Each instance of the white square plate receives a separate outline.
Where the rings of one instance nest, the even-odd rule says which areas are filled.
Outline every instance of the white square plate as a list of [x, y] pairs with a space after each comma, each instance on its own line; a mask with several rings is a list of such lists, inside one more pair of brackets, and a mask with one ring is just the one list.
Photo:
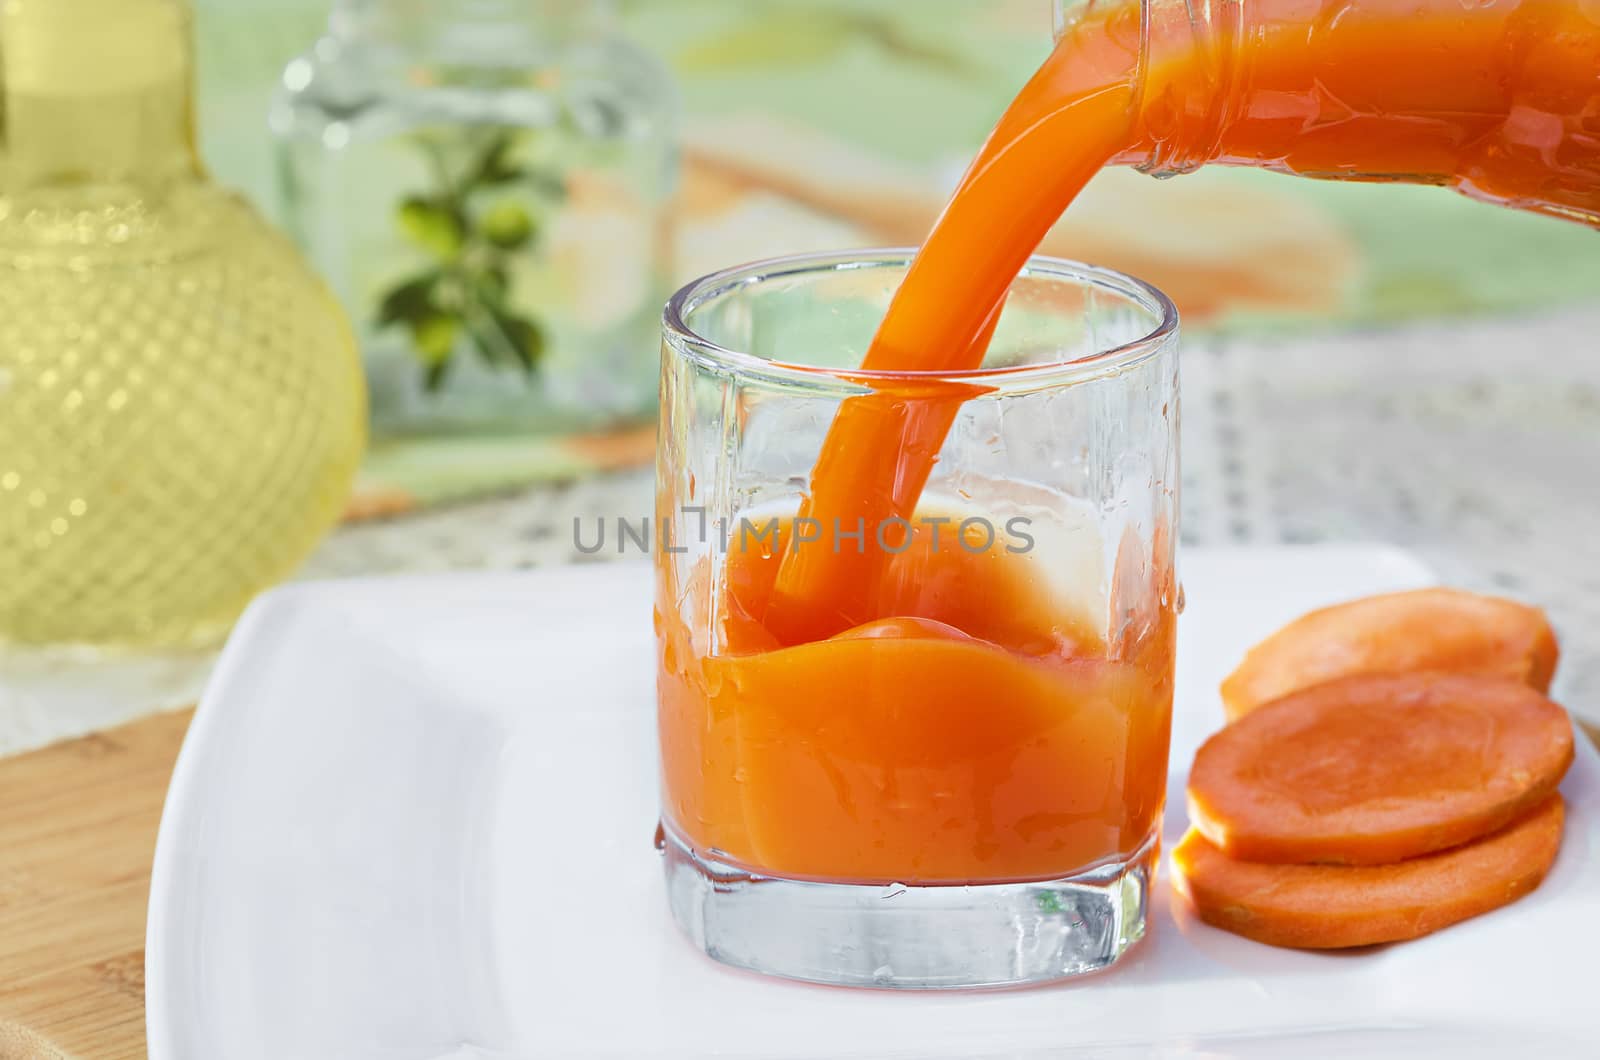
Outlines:
[[[669, 921], [652, 833], [656, 823], [650, 577], [644, 566], [603, 566], [521, 574], [313, 584], [276, 591], [252, 608], [227, 648], [179, 759], [161, 830], [151, 897], [147, 966], [149, 1044], [152, 1060], [443, 1060], [447, 1058], [977, 1058], [1019, 1060], [1078, 1057], [1600, 1056], [1592, 973], [1600, 940], [1600, 761], [1585, 740], [1564, 790], [1570, 802], [1566, 846], [1545, 885], [1516, 905], [1410, 944], [1343, 954], [1296, 953], [1252, 944], [1193, 921], [1158, 884], [1151, 938], [1108, 974], [1022, 991], [912, 995], [795, 985], [722, 968], [693, 950]], [[1193, 750], [1221, 721], [1216, 685], [1249, 645], [1306, 609], [1358, 595], [1425, 584], [1429, 574], [1406, 555], [1378, 548], [1322, 548], [1187, 552], [1171, 791], [1179, 795]], [[1165, 820], [1169, 844], [1184, 828], [1181, 796]]]

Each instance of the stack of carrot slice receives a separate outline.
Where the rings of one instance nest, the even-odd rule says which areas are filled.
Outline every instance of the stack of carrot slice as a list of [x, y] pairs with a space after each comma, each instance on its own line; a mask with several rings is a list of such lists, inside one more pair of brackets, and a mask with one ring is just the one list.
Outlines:
[[1572, 726], [1564, 710], [1543, 695], [1556, 661], [1555, 639], [1541, 612], [1521, 605], [1444, 589], [1366, 599], [1308, 615], [1255, 648], [1223, 688], [1233, 721], [1198, 751], [1188, 786], [1191, 830], [1174, 851], [1175, 885], [1204, 921], [1264, 943], [1307, 948], [1344, 948], [1414, 938], [1514, 901], [1539, 885], [1561, 846], [1564, 806], [1556, 788], [1573, 760]]

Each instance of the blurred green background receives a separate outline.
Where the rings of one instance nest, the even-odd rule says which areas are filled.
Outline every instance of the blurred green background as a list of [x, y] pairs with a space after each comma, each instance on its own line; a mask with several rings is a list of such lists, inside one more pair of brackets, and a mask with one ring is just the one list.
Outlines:
[[[899, 166], [923, 168], [948, 185], [1008, 100], [1050, 48], [1049, 0], [676, 0], [622, 0], [616, 5], [626, 29], [665, 58], [680, 78], [690, 138], [701, 125], [714, 140], [717, 120], [760, 112], [784, 127], [801, 126]], [[1165, 208], [1159, 217], [1176, 245], [1185, 243], [1184, 221], [1206, 222], [1208, 195], [1238, 203], [1240, 191], [1306, 204], [1355, 250], [1356, 264], [1342, 277], [1337, 299], [1326, 305], [1277, 314], [1270, 304], [1219, 316], [1215, 322], [1246, 327], [1282, 319], [1357, 322], [1417, 315], [1538, 305], [1600, 293], [1600, 260], [1592, 234], [1578, 226], [1480, 206], [1436, 190], [1323, 184], [1257, 173], [1213, 170], [1181, 179], [1185, 213]], [[329, 0], [196, 0], [204, 147], [217, 175], [272, 211], [272, 153], [262, 117], [284, 62], [316, 37], [325, 22]], [[1159, 250], [1149, 219], [1116, 197], [1106, 204], [1105, 228], [1123, 227]], [[779, 228], [769, 252], [783, 253], [795, 239]]]
[[[616, 0], [623, 31], [662, 56], [677, 77], [683, 103], [684, 167], [676, 224], [675, 283], [740, 261], [810, 250], [919, 242], [991, 124], [1052, 46], [1049, 0]], [[1218, 167], [1162, 183], [1128, 170], [1109, 170], [1096, 179], [1044, 245], [1045, 252], [1123, 268], [1165, 288], [1183, 311], [1186, 330], [1300, 334], [1431, 317], [1527, 311], [1600, 295], [1600, 248], [1595, 233], [1577, 225], [1477, 204], [1439, 189], [1328, 183]], [[274, 154], [264, 118], [283, 65], [322, 33], [332, 0], [195, 0], [203, 148], [217, 176], [275, 215]], [[654, 432], [643, 426], [612, 437], [429, 439], [374, 447], [352, 515], [381, 515], [595, 470], [643, 464], [653, 450]]]

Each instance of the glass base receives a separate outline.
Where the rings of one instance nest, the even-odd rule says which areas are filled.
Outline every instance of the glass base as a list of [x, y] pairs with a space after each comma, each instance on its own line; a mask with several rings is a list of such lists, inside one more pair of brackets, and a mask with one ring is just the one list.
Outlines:
[[813, 882], [757, 875], [697, 855], [667, 828], [661, 838], [669, 900], [674, 918], [695, 945], [720, 962], [766, 974], [815, 983], [895, 989], [945, 989], [1018, 986], [1058, 980], [1108, 968], [1143, 937], [1159, 845], [1154, 834], [1130, 860], [1055, 880], [985, 885], [870, 886]]

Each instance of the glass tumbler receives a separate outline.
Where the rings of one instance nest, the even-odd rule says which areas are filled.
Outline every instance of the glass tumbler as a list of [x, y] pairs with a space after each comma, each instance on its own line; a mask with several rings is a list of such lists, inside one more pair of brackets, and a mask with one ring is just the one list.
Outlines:
[[[1174, 561], [1178, 504], [1178, 322], [1172, 303], [1155, 288], [1111, 270], [1035, 257], [1015, 282], [982, 367], [961, 373], [868, 373], [856, 369], [913, 254], [889, 249], [766, 261], [708, 276], [679, 291], [665, 309], [657, 479], [656, 611], [662, 822], [660, 837], [672, 913], [691, 941], [720, 962], [817, 983], [906, 988], [997, 986], [1047, 981], [1109, 966], [1143, 936], [1165, 794], [1178, 592]], [[799, 516], [828, 429], [840, 413], [890, 419], [927, 450], [831, 453], [830, 469], [901, 460], [901, 507], [866, 497], [852, 521]], [[850, 601], [812, 600], [835, 633], [798, 637], [767, 622], [786, 563], [850, 563]]]

